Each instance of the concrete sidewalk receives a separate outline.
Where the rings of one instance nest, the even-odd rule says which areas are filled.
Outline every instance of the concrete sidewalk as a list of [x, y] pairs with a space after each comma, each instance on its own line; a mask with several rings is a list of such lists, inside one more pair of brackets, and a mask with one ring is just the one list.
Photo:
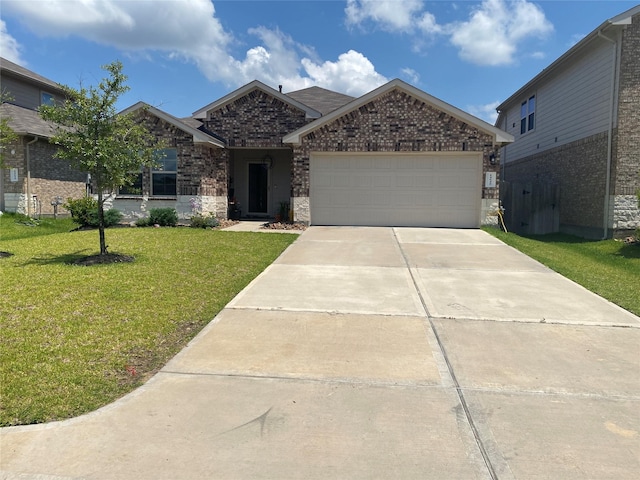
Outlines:
[[0, 429], [0, 471], [5, 479], [90, 479], [401, 478], [454, 479], [636, 479], [640, 463], [640, 319], [594, 295], [479, 230], [311, 227], [221, 312], [180, 354], [146, 385], [122, 399], [91, 414], [64, 422]]

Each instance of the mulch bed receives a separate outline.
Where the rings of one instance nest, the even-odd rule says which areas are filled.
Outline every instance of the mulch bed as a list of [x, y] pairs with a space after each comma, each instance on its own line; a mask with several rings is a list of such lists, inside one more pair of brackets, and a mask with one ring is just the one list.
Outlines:
[[241, 223], [237, 220], [233, 220], [221, 219], [223, 220], [219, 220], [219, 225], [214, 229], [222, 229], [230, 227], [239, 223]]
[[134, 256], [125, 255], [114, 253], [109, 253], [104, 255], [93, 255], [80, 258], [71, 262], [72, 265], [87, 266], [106, 264], [121, 263], [129, 263], [134, 261]]
[[303, 231], [307, 229], [307, 227], [305, 224], [296, 222], [272, 222], [266, 223], [260, 229], [283, 230], [292, 230]]

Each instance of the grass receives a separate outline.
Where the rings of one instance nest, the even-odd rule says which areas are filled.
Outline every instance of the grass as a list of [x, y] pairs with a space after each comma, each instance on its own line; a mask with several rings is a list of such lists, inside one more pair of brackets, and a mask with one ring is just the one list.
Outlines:
[[0, 241], [11, 240], [22, 238], [27, 238], [36, 236], [49, 235], [57, 233], [68, 232], [76, 228], [77, 226], [70, 217], [56, 219], [50, 218], [46, 218], [39, 220], [35, 220], [24, 215], [9, 213], [4, 213], [0, 218]]
[[637, 291], [640, 286], [640, 246], [613, 240], [594, 241], [563, 234], [555, 234], [525, 237], [503, 232], [494, 228], [487, 228], [486, 231], [508, 244], [595, 293], [635, 314], [640, 316], [640, 296]]
[[277, 257], [297, 236], [284, 234], [278, 235], [182, 228], [139, 229], [123, 228], [106, 230], [110, 251], [135, 256], [135, 262], [85, 267], [68, 265], [68, 261], [97, 252], [98, 231], [52, 232], [58, 227], [67, 230], [68, 224], [28, 227], [28, 234], [2, 217], [0, 251], [10, 251], [13, 256], [0, 259], [0, 329], [0, 382], [1, 388], [0, 425], [31, 424], [67, 418], [91, 411], [120, 397], [143, 383], [172, 357], [242, 289]]

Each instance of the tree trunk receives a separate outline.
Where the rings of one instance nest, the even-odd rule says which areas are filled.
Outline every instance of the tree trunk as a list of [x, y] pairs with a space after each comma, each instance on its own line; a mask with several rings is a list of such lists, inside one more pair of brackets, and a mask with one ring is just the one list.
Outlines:
[[104, 201], [102, 191], [99, 187], [98, 192], [98, 225], [100, 244], [100, 255], [107, 255], [107, 248], [105, 236], [104, 217], [104, 212], [103, 205]]

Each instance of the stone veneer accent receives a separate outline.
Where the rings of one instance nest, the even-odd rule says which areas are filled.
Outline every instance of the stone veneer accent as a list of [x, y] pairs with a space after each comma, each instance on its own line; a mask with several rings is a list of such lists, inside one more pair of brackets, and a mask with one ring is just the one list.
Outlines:
[[[435, 152], [475, 151], [483, 153], [483, 172], [499, 172], [499, 161], [497, 148], [493, 144], [493, 137], [397, 89], [395, 89], [374, 99], [370, 102], [315, 130], [302, 138], [302, 144], [293, 148], [292, 192], [294, 212], [294, 220], [309, 222], [309, 160], [311, 152], [317, 151], [328, 152]], [[499, 184], [494, 188], [482, 188], [483, 198], [494, 202], [498, 199]], [[483, 203], [483, 224], [493, 221], [485, 216], [491, 208]], [[496, 165], [491, 165], [488, 158], [491, 153], [496, 154]], [[484, 174], [481, 180], [484, 186]]]
[[310, 198], [307, 196], [303, 197], [299, 196], [297, 197], [292, 197], [290, 204], [293, 212], [293, 220], [299, 222], [309, 224], [310, 220]]
[[[175, 199], [157, 198], [146, 196], [139, 196], [117, 197], [113, 195], [108, 195], [105, 200], [104, 209], [117, 208], [123, 215], [124, 219], [131, 220], [147, 217], [151, 209], [160, 208], [175, 208], [180, 220], [189, 220], [195, 213], [192, 208], [191, 201], [194, 196], [177, 195]], [[201, 203], [201, 214], [213, 214], [218, 218], [227, 218], [227, 213], [228, 205], [226, 196], [205, 196], [198, 197]]]
[[620, 232], [620, 234], [615, 236], [623, 236], [627, 233], [632, 231], [640, 227], [640, 213], [639, 200], [636, 195], [615, 195], [612, 200], [613, 208], [613, 229]]

